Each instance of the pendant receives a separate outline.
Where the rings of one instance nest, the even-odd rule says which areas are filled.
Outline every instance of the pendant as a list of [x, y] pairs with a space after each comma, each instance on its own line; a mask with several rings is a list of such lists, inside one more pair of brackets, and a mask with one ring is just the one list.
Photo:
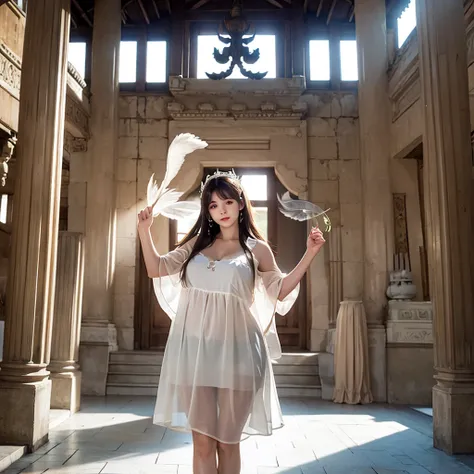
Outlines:
[[207, 266], [207, 270], [208, 269], [212, 271], [215, 271], [216, 263], [215, 261], [209, 261]]

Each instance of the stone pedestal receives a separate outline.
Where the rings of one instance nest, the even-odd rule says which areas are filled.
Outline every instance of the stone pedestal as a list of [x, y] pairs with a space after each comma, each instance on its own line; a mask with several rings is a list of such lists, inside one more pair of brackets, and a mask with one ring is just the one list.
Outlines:
[[55, 313], [53, 327], [50, 370], [52, 383], [51, 408], [68, 409], [73, 413], [79, 410], [80, 404], [81, 373], [78, 366], [81, 322], [84, 261], [84, 247], [82, 234], [69, 232], [59, 232], [56, 291], [55, 300]]
[[418, 0], [417, 5], [422, 107], [424, 114], [423, 147], [427, 240], [430, 287], [434, 310], [433, 327], [435, 355], [436, 386], [433, 390], [434, 446], [451, 454], [474, 453], [474, 308], [473, 275], [474, 268], [473, 235], [472, 153], [471, 149], [466, 42], [463, 1]]
[[388, 85], [387, 69], [388, 65], [387, 46], [386, 11], [385, 0], [355, 0], [355, 16], [359, 71], [359, 110], [363, 215], [364, 269], [364, 287], [363, 300], [369, 326], [370, 355], [372, 388], [375, 401], [382, 402], [386, 400], [385, 334], [383, 328], [386, 289], [393, 242], [389, 163], [390, 151], [387, 145], [390, 141]]
[[[114, 330], [109, 332], [109, 327], [113, 322], [113, 291], [116, 241], [116, 197], [115, 174], [118, 134], [118, 72], [121, 31], [121, 0], [96, 0], [94, 8], [94, 23], [92, 45], [91, 91], [91, 113], [90, 122], [91, 138], [89, 142], [87, 157], [88, 161], [85, 258], [85, 267], [83, 313], [83, 326], [81, 336], [81, 365], [83, 377], [82, 393], [104, 395], [108, 364], [108, 352], [117, 348]], [[101, 349], [97, 352], [96, 339], [102, 343]], [[111, 333], [113, 339], [107, 339]]]
[[32, 451], [46, 441], [48, 436], [51, 383], [47, 369], [50, 358], [51, 332], [53, 316], [60, 195], [67, 72], [67, 49], [69, 41], [70, 6], [68, 0], [37, 0], [29, 4], [26, 26], [21, 82], [21, 95], [17, 154], [18, 166], [15, 187], [15, 207], [12, 224], [12, 243], [6, 299], [5, 340], [3, 359], [0, 372], [0, 444], [26, 445]]

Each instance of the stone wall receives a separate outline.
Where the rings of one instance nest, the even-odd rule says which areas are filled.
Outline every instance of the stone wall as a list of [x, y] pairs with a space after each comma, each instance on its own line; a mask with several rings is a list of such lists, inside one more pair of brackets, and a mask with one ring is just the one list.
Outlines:
[[[138, 210], [145, 205], [146, 188], [151, 175], [154, 172], [158, 181], [163, 177], [166, 164], [166, 156], [168, 145], [168, 119], [166, 108], [169, 98], [162, 96], [144, 96], [122, 95], [120, 99], [119, 152], [117, 159], [117, 239], [114, 320], [116, 325], [119, 348], [130, 350], [134, 348], [134, 324], [138, 241], [136, 225]], [[169, 247], [167, 224], [161, 217], [151, 229], [159, 252], [166, 252]]]
[[[246, 118], [236, 120], [219, 119], [224, 112], [207, 107], [188, 112], [175, 104], [191, 107], [188, 97], [175, 92], [175, 97], [155, 95], [141, 96], [122, 94], [120, 100], [119, 154], [117, 158], [117, 243], [114, 317], [120, 349], [134, 349], [134, 335], [135, 295], [137, 291], [138, 243], [136, 228], [136, 214], [143, 205], [148, 181], [153, 172], [159, 182], [164, 175], [168, 142], [178, 133], [185, 131], [196, 133], [211, 142], [208, 151], [191, 154], [176, 186], [187, 193], [199, 178], [203, 155], [206, 159], [205, 167], [214, 163], [226, 167], [246, 164], [257, 166], [274, 165], [280, 178], [289, 189], [303, 197], [308, 197], [321, 206], [330, 207], [334, 230], [339, 231], [343, 219], [343, 256], [340, 263], [344, 269], [344, 292], [340, 297], [360, 297], [362, 292], [362, 246], [359, 151], [358, 146], [357, 100], [354, 94], [324, 93], [302, 95], [299, 100], [306, 112], [302, 121], [281, 117], [276, 121], [270, 112], [267, 119], [260, 117], [256, 120], [252, 109], [263, 101], [258, 95], [248, 100]], [[330, 269], [327, 250], [315, 262], [311, 271], [311, 298], [309, 302], [310, 350], [325, 351], [329, 314]], [[158, 219], [152, 230], [158, 250], [165, 253], [169, 248], [169, 227], [166, 219]], [[295, 162], [296, 141], [298, 130], [308, 135], [304, 149], [304, 163]], [[192, 98], [196, 103], [211, 102], [230, 110], [222, 95], [217, 102], [211, 93]], [[260, 150], [252, 150], [252, 136], [261, 137]], [[262, 146], [268, 136], [268, 152]], [[309, 178], [304, 188], [299, 180]]]

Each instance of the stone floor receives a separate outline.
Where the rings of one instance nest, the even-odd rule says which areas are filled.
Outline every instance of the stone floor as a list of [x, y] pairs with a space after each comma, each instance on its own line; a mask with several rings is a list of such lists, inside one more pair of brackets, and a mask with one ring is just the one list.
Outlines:
[[[286, 426], [269, 437], [254, 437], [242, 442], [243, 473], [250, 474], [464, 474], [474, 473], [474, 456], [450, 457], [432, 448], [431, 418], [414, 410], [383, 405], [354, 406], [340, 405], [314, 400], [297, 400], [283, 399], [282, 404]], [[7, 474], [28, 473], [115, 474], [191, 474], [192, 450], [190, 435], [166, 430], [152, 424], [150, 417], [153, 411], [154, 397], [107, 397], [103, 398], [84, 398], [82, 411], [58, 425], [51, 431], [49, 443], [34, 453], [23, 457], [3, 472]]]

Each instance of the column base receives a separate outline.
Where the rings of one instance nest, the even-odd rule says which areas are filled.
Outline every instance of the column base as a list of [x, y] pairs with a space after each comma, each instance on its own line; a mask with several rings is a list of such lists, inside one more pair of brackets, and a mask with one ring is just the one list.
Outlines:
[[443, 451], [450, 455], [459, 454], [474, 454], [474, 385], [459, 387], [449, 387], [437, 385], [433, 388], [433, 433], [434, 447]]
[[81, 338], [79, 354], [79, 362], [82, 373], [81, 393], [85, 395], [90, 395], [105, 396], [109, 361], [109, 353], [118, 349], [117, 344], [117, 335], [115, 326], [107, 322], [93, 321], [83, 321], [81, 331]]
[[386, 333], [384, 325], [370, 325], [369, 322], [368, 329], [369, 355], [370, 375], [371, 390], [374, 402], [387, 402], [387, 381], [386, 358]]
[[0, 389], [0, 445], [26, 445], [29, 451], [35, 451], [48, 440], [50, 410], [51, 382], [48, 378], [40, 382], [22, 383], [8, 382], [2, 381]]
[[51, 401], [51, 408], [56, 409], [64, 409], [68, 410], [73, 414], [80, 410], [80, 400], [82, 375], [81, 371], [55, 373], [51, 372], [50, 378], [52, 382]]

